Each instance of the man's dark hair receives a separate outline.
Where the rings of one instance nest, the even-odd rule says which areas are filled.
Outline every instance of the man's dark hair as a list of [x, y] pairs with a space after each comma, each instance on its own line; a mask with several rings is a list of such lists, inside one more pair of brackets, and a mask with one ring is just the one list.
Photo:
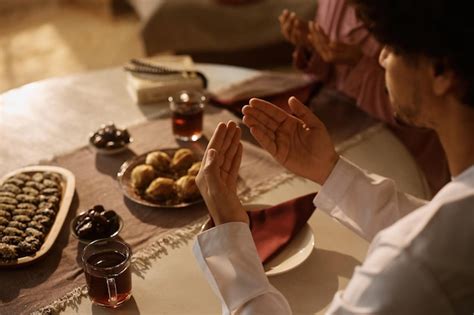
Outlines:
[[395, 53], [405, 56], [425, 56], [434, 59], [437, 64], [436, 71], [443, 71], [444, 67], [452, 69], [458, 77], [461, 88], [461, 101], [474, 107], [474, 42], [474, 19], [469, 1], [465, 0], [456, 1], [440, 0], [350, 0], [356, 7], [359, 17], [364, 21], [368, 28], [379, 41], [392, 49]]

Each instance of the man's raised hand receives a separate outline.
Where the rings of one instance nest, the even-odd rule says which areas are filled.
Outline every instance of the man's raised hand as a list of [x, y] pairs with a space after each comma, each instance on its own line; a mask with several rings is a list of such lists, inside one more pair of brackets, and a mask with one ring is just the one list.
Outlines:
[[318, 183], [323, 184], [339, 159], [325, 126], [310, 110], [295, 97], [291, 97], [288, 102], [292, 115], [270, 103], [259, 99], [251, 99], [248, 105], [244, 107], [242, 111], [244, 115], [243, 122], [250, 128], [250, 132], [261, 146], [266, 150], [282, 165], [296, 174], [312, 180]]

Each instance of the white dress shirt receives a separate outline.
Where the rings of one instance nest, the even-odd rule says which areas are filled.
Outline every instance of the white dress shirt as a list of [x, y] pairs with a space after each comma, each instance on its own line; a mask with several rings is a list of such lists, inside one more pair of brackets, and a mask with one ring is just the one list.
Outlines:
[[[393, 180], [367, 173], [341, 158], [314, 201], [315, 206], [320, 210], [324, 211], [371, 242], [367, 257], [362, 266], [356, 267], [353, 276], [345, 290], [336, 293], [327, 314], [474, 314], [474, 166], [470, 167], [444, 187], [429, 203], [397, 191]], [[198, 235], [194, 250], [198, 262], [212, 288], [221, 301], [223, 314], [291, 314], [291, 310], [283, 295], [270, 285], [259, 259], [248, 226], [243, 223], [228, 223], [213, 228]]]

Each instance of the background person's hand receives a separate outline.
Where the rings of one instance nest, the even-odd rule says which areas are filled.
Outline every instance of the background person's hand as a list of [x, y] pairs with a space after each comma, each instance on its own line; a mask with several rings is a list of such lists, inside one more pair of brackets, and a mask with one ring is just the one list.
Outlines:
[[299, 19], [294, 12], [291, 12], [285, 9], [279, 17], [280, 26], [281, 32], [285, 39], [291, 43], [295, 46], [300, 46], [311, 47], [308, 37], [309, 30], [308, 29], [308, 23]]
[[240, 143], [241, 131], [234, 121], [230, 121], [226, 124], [220, 123], [216, 129], [209, 143], [203, 158], [202, 166], [196, 178], [196, 182], [215, 224], [217, 225], [229, 222], [241, 222], [248, 223], [249, 219], [236, 193], [238, 173], [240, 166], [242, 154], [242, 144]]
[[309, 31], [308, 36], [308, 40], [311, 44], [313, 49], [319, 54], [324, 61], [328, 63], [354, 65], [359, 62], [363, 55], [362, 50], [359, 45], [353, 45], [340, 42], [330, 41], [329, 37], [319, 25], [313, 22], [309, 22], [308, 25]]
[[244, 115], [243, 122], [250, 128], [250, 132], [263, 148], [269, 152], [277, 161], [289, 170], [300, 176], [310, 179], [320, 184], [324, 183], [332, 171], [339, 158], [325, 126], [310, 110], [295, 97], [291, 97], [288, 102], [294, 116], [266, 101], [258, 99], [250, 99], [250, 104], [245, 106], [242, 111]]

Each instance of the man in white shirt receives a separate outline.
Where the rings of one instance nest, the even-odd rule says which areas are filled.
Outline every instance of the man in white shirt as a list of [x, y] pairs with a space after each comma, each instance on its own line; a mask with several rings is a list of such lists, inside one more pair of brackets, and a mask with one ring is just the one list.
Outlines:
[[[353, 0], [363, 18], [375, 36], [386, 45], [380, 56], [380, 64], [385, 68], [387, 86], [395, 115], [406, 123], [434, 129], [438, 134], [445, 149], [453, 179], [429, 203], [397, 191], [393, 181], [376, 175], [368, 174], [337, 155], [325, 125], [295, 98], [288, 99], [293, 116], [262, 100], [254, 99], [243, 109], [244, 121], [257, 141], [280, 163], [293, 172], [323, 185], [313, 203], [318, 209], [326, 212], [372, 242], [363, 266], [357, 267], [346, 289], [336, 294], [329, 309], [328, 314], [474, 314], [474, 64], [472, 60], [474, 48], [468, 39], [474, 34], [467, 0], [454, 5], [446, 0], [422, 0], [414, 2], [407, 0]], [[212, 288], [221, 301], [223, 314], [290, 314], [291, 310], [285, 298], [269, 284], [258, 257], [248, 226], [248, 218], [236, 194], [236, 181], [242, 153], [239, 128], [232, 122], [218, 126], [208, 146], [197, 182], [216, 227], [198, 235], [194, 250], [197, 260]]]

